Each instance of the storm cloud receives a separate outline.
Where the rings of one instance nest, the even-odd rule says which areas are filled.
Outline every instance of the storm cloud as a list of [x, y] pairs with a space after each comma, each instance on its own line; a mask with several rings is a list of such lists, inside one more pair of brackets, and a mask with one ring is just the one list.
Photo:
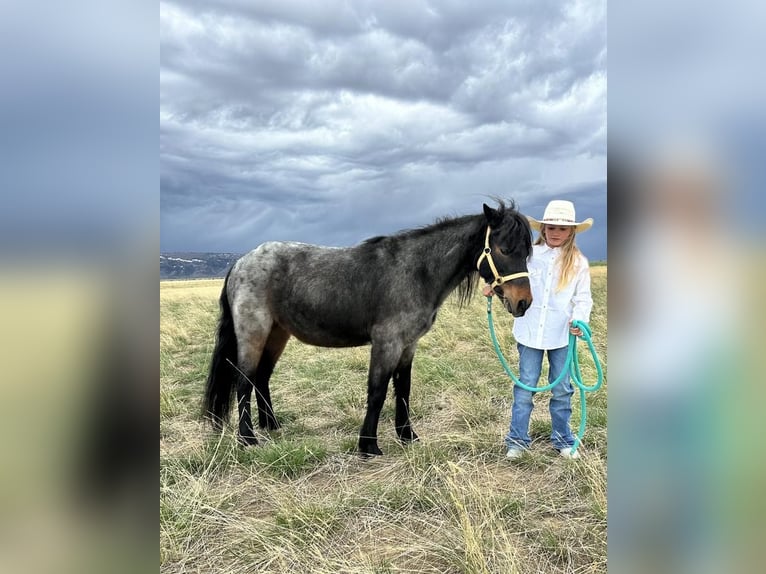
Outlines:
[[523, 211], [538, 218], [550, 198], [573, 199], [581, 218], [594, 217], [597, 225], [577, 241], [591, 259], [606, 259], [606, 27], [604, 2], [461, 2], [395, 1], [390, 2], [298, 1], [251, 2], [228, 0], [218, 2], [162, 1], [160, 7], [161, 68], [160, 85], [161, 251], [246, 251], [267, 240], [286, 239], [333, 245], [350, 245], [370, 236], [428, 224], [438, 217], [477, 212], [493, 196], [515, 199]]

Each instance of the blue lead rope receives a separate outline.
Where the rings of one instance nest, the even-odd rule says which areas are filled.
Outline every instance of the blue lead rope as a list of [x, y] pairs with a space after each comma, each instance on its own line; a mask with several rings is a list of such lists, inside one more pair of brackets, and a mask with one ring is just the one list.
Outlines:
[[602, 368], [596, 351], [592, 341], [590, 327], [584, 322], [577, 320], [572, 321], [572, 326], [580, 329], [582, 333], [581, 338], [588, 344], [597, 372], [597, 380], [594, 385], [588, 386], [583, 383], [577, 351], [577, 336], [570, 333], [569, 338], [566, 365], [556, 380], [544, 387], [531, 387], [521, 382], [511, 370], [500, 348], [494, 328], [492, 316], [492, 295], [487, 297], [487, 312], [490, 334], [495, 351], [506, 374], [520, 387], [528, 391], [537, 392], [549, 390], [561, 382], [568, 368], [572, 380], [579, 389], [581, 410], [579, 431], [571, 451], [573, 455], [579, 446], [585, 431], [586, 419], [586, 402], [585, 393], [595, 391], [601, 387], [603, 380]]

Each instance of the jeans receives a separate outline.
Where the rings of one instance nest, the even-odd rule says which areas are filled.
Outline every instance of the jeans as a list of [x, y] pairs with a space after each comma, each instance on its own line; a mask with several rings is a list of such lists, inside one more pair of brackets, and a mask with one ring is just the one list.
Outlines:
[[[573, 393], [568, 368], [565, 376], [552, 390], [549, 406], [552, 426], [551, 441], [556, 449], [571, 447], [575, 440], [569, 425], [571, 414], [571, 397]], [[533, 406], [533, 393], [514, 384], [510, 429], [505, 438], [506, 447], [516, 447], [527, 448], [531, 442], [529, 434], [529, 421]], [[546, 351], [517, 344], [520, 358], [519, 365], [519, 377], [522, 383], [531, 387], [537, 387], [541, 373], [543, 356]], [[547, 350], [549, 365], [549, 384], [558, 378], [561, 372], [566, 366], [568, 347]]]

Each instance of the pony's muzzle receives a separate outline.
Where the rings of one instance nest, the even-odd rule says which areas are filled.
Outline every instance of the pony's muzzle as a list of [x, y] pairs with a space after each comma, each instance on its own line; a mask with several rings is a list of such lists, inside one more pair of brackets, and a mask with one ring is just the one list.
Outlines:
[[519, 317], [523, 316], [531, 304], [531, 300], [522, 299], [517, 302], [516, 308], [516, 312], [510, 310], [514, 317]]
[[[501, 296], [505, 309], [515, 317], [522, 317], [533, 301], [528, 279], [527, 278], [513, 280], [500, 286], [502, 293], [497, 293]], [[521, 285], [514, 285], [517, 280]]]

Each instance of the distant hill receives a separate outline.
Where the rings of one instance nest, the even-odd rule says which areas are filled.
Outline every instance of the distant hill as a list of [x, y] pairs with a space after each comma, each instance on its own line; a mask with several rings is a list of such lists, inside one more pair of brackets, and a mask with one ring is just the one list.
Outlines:
[[[224, 277], [231, 265], [244, 254], [236, 253], [208, 253], [186, 252], [166, 252], [160, 254], [160, 280], [171, 279], [216, 278]], [[605, 266], [607, 261], [592, 261], [590, 266]]]
[[235, 253], [206, 253], [184, 252], [166, 252], [160, 254], [160, 279], [180, 279], [224, 277], [230, 267], [243, 254]]

